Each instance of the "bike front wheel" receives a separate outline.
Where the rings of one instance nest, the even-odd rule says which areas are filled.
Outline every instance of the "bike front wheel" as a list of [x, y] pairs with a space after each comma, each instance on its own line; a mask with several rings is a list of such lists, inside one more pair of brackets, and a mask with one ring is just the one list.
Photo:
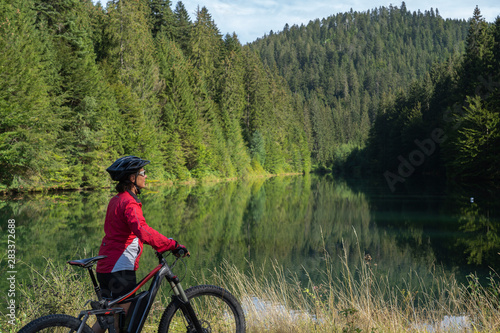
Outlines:
[[[34, 333], [38, 332], [49, 333], [61, 333], [76, 332], [82, 323], [81, 321], [74, 317], [68, 315], [58, 314], [50, 315], [39, 318], [29, 323], [21, 329], [18, 333]], [[86, 324], [83, 327], [82, 333], [93, 333], [92, 329]]]
[[[245, 332], [245, 320], [242, 308], [234, 296], [224, 289], [216, 286], [206, 285], [202, 285], [188, 288], [185, 293], [199, 320], [203, 329], [203, 333], [213, 333], [217, 332], [230, 333], [241, 333]], [[160, 323], [158, 333], [191, 333], [196, 331], [190, 322], [188, 316], [184, 314], [180, 307], [179, 302], [174, 301], [168, 305], [163, 314]]]

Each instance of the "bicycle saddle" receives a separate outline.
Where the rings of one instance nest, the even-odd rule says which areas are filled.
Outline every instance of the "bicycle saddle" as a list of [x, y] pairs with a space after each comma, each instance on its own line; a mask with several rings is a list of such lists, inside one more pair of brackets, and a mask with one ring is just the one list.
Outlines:
[[106, 258], [108, 256], [102, 255], [99, 256], [97, 256], [90, 258], [77, 260], [73, 260], [67, 261], [68, 264], [78, 266], [84, 268], [92, 267], [96, 261]]

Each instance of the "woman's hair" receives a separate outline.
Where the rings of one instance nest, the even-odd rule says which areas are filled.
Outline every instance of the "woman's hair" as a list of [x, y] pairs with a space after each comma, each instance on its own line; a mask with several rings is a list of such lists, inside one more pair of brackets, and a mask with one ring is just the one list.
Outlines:
[[122, 193], [128, 190], [131, 190], [134, 185], [131, 181], [127, 179], [128, 180], [121, 181], [117, 183], [115, 188], [118, 193]]

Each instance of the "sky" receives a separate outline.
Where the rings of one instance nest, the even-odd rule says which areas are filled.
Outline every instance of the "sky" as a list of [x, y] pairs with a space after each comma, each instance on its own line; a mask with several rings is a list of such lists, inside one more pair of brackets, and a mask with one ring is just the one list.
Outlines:
[[[388, 8], [391, 4], [399, 8], [403, 1], [393, 2], [381, 0], [377, 2], [373, 0], [353, 0], [349, 1], [341, 0], [181, 0], [193, 21], [196, 17], [196, 10], [198, 6], [207, 8], [222, 35], [236, 33], [242, 44], [250, 43], [271, 31], [276, 32], [282, 31], [285, 24], [294, 25], [306, 24], [312, 20], [325, 18], [339, 13], [348, 12], [351, 8], [355, 11], [362, 12], [383, 6]], [[423, 1], [405, 1], [407, 9], [412, 12], [420, 10], [422, 13], [433, 8], [438, 9], [441, 17], [445, 18], [468, 19], [472, 16], [474, 9], [477, 5], [486, 21], [493, 22], [500, 13], [500, 0], [443, 0], [439, 1], [425, 0]], [[174, 10], [178, 0], [171, 0]]]

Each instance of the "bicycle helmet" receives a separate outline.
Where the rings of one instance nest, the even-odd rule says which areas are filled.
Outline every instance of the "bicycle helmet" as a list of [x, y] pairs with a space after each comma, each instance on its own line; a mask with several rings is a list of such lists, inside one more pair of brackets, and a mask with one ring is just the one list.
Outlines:
[[150, 160], [144, 160], [138, 157], [134, 156], [126, 156], [118, 159], [109, 167], [106, 170], [114, 181], [126, 181], [131, 174], [138, 172], [141, 168], [150, 163]]

